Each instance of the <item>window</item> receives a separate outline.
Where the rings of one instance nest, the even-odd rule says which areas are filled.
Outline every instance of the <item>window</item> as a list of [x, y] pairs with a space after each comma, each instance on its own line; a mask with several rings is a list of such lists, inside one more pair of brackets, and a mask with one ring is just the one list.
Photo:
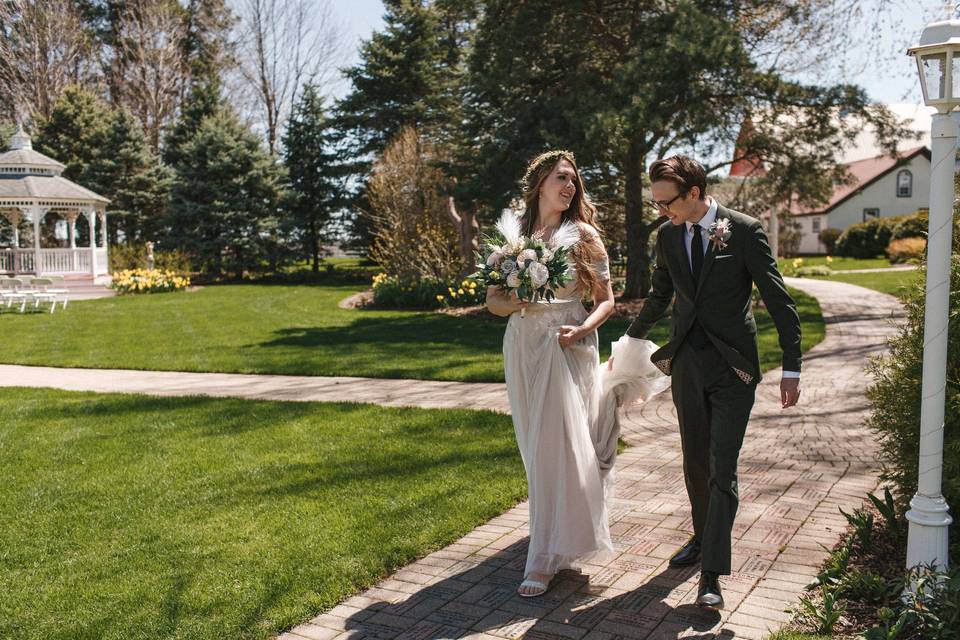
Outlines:
[[908, 170], [901, 170], [897, 175], [897, 197], [912, 197], [912, 173]]
[[812, 233], [819, 233], [821, 229], [821, 220], [818, 216], [812, 219]]
[[864, 222], [870, 219], [877, 218], [879, 217], [879, 208], [865, 208], [863, 211], [863, 220]]

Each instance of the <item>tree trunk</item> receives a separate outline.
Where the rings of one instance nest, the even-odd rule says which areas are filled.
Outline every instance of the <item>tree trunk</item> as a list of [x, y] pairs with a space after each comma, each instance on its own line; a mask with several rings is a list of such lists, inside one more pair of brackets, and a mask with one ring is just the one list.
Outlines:
[[318, 235], [317, 224], [315, 220], [310, 220], [310, 245], [312, 257], [312, 272], [316, 275], [319, 271], [319, 239]]
[[461, 259], [461, 277], [465, 277], [474, 271], [473, 265], [474, 253], [478, 248], [479, 226], [475, 210], [473, 207], [458, 211], [454, 198], [448, 197], [448, 214], [453, 223], [457, 227], [459, 235], [459, 251]]
[[650, 231], [643, 222], [642, 177], [645, 170], [644, 155], [638, 135], [634, 135], [628, 147], [623, 174], [625, 178], [625, 217], [627, 248], [627, 264], [625, 289], [622, 298], [646, 298], [650, 288], [650, 259], [647, 248]]

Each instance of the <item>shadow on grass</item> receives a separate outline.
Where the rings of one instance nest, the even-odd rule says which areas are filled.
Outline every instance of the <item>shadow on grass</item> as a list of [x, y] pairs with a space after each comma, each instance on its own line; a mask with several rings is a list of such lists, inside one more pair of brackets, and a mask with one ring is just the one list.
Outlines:
[[336, 346], [347, 344], [362, 344], [372, 346], [403, 344], [419, 344], [435, 346], [439, 343], [459, 347], [471, 347], [480, 351], [500, 350], [504, 330], [502, 325], [452, 317], [428, 312], [420, 313], [412, 312], [410, 316], [382, 318], [364, 317], [354, 320], [349, 324], [331, 327], [318, 326], [282, 328], [274, 332], [275, 338], [252, 346], [269, 347], [291, 346], [298, 347]]
[[719, 613], [689, 604], [675, 604], [681, 600], [689, 600], [688, 589], [676, 589], [697, 574], [696, 568], [665, 569], [634, 590], [612, 597], [601, 596], [609, 585], [591, 584], [588, 577], [575, 571], [562, 571], [554, 578], [545, 596], [524, 599], [515, 592], [522, 579], [528, 543], [525, 539], [489, 557], [463, 560], [443, 570], [434, 578], [421, 574], [418, 579], [434, 581], [406, 597], [386, 590], [370, 595], [387, 601], [372, 603], [345, 619], [345, 631], [380, 639], [405, 638], [459, 638], [468, 635], [496, 630], [499, 636], [549, 639], [580, 636], [591, 630], [642, 638], [655, 633], [657, 638], [677, 637], [692, 638], [733, 638], [735, 633], [726, 629], [715, 629], [722, 618]]

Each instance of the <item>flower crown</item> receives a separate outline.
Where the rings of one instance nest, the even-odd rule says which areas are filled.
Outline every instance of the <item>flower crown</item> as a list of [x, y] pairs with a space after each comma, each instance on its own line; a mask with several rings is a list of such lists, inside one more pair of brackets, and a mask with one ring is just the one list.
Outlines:
[[549, 161], [556, 160], [562, 157], [566, 157], [575, 162], [575, 157], [573, 152], [565, 149], [558, 149], [544, 152], [535, 157], [529, 164], [526, 171], [523, 176], [521, 183], [522, 187], [526, 189], [529, 179], [536, 171], [540, 166]]

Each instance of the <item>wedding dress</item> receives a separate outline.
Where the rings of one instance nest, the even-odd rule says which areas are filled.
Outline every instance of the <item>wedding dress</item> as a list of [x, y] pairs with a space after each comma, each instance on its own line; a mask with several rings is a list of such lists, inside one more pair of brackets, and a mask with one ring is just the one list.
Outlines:
[[[599, 362], [597, 331], [563, 349], [557, 339], [561, 325], [580, 325], [589, 315], [582, 302], [574, 271], [572, 280], [558, 292], [555, 301], [529, 304], [524, 315], [514, 312], [508, 320], [503, 342], [506, 383], [515, 432], [528, 481], [530, 540], [524, 576], [536, 573], [551, 575], [562, 569], [579, 568], [586, 563], [601, 564], [612, 559], [613, 550], [608, 520], [613, 494], [613, 470], [619, 432], [617, 405], [645, 399], [669, 386], [669, 380], [650, 362], [649, 356], [657, 347], [654, 343], [625, 336], [613, 345], [614, 370]], [[602, 279], [609, 279], [609, 265], [605, 259], [593, 265]]]

